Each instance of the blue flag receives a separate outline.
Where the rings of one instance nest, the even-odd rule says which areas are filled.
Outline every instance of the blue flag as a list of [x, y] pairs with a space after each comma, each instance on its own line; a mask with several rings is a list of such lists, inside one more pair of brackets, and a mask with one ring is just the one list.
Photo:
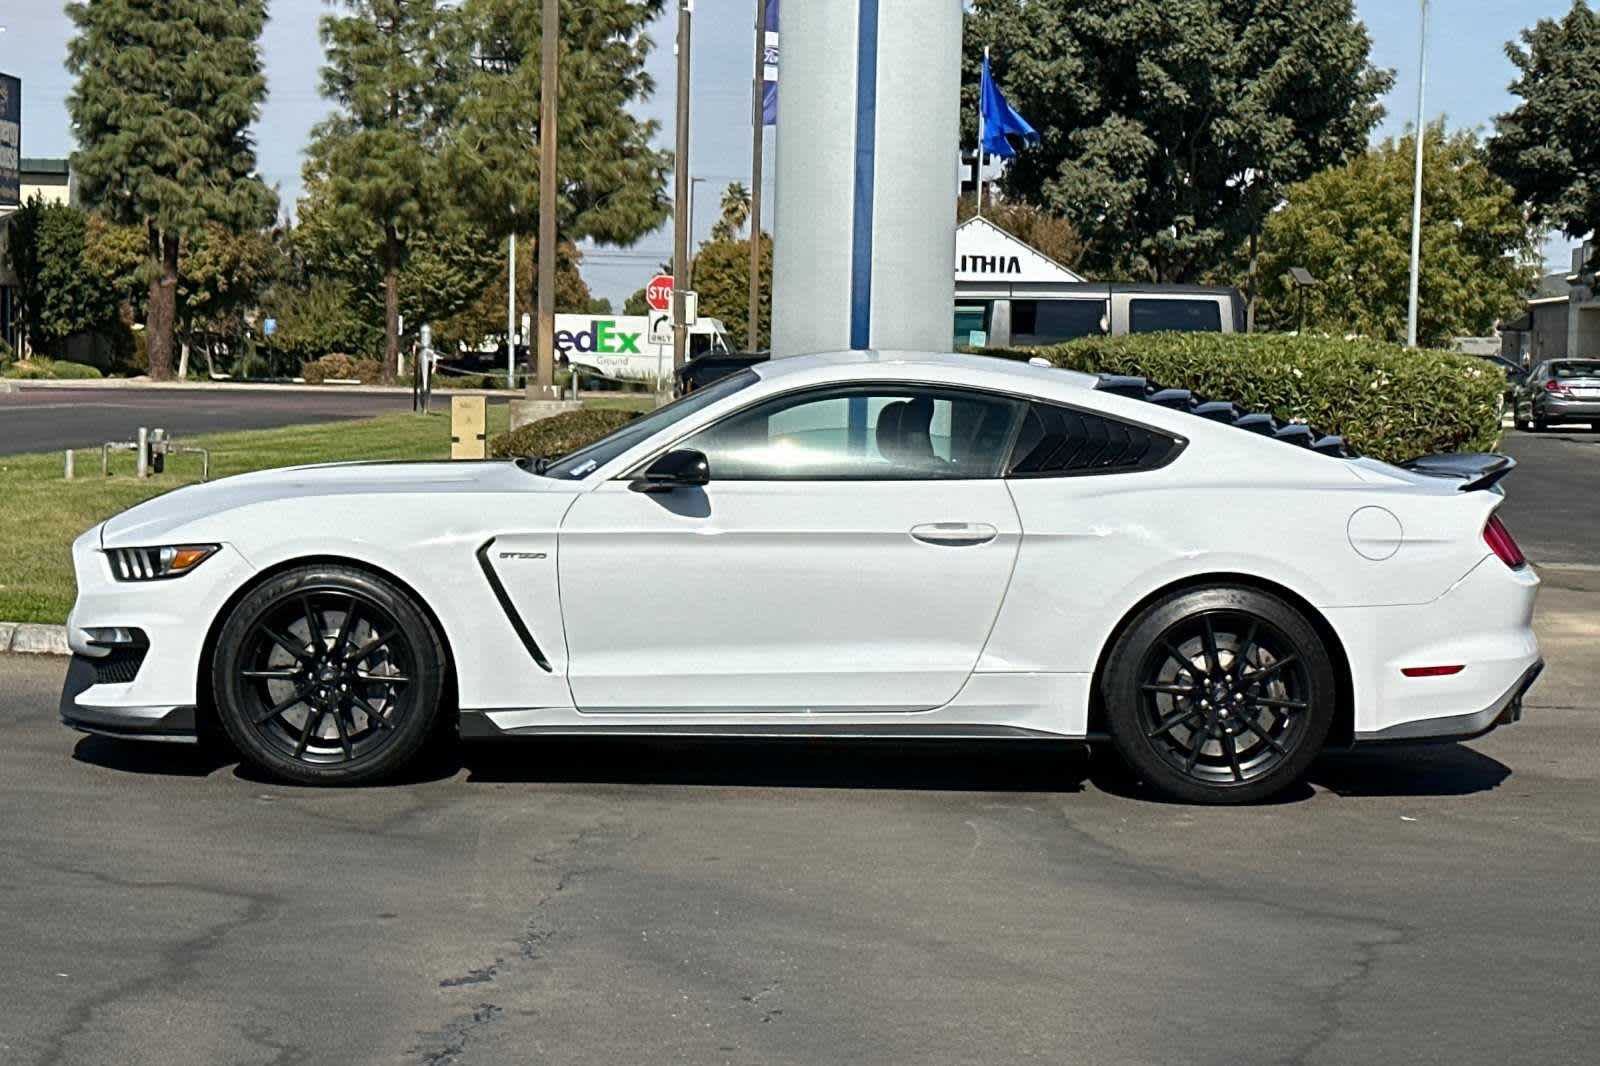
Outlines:
[[980, 104], [981, 147], [985, 152], [1004, 158], [1013, 158], [1016, 152], [1007, 135], [1020, 137], [1024, 143], [1038, 143], [1040, 137], [1032, 126], [1008, 104], [992, 77], [988, 53], [986, 48], [982, 68]]

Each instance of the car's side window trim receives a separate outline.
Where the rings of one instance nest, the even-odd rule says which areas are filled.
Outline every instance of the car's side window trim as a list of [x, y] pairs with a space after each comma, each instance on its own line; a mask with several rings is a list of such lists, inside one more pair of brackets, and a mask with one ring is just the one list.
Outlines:
[[[771, 483], [783, 481], [899, 482], [979, 480], [1005, 480], [1012, 458], [1013, 450], [1031, 398], [1006, 391], [921, 380], [863, 380], [857, 381], [806, 385], [761, 397], [689, 431], [658, 448], [611, 479], [617, 481], [633, 481], [657, 458], [683, 445], [692, 438], [768, 404], [793, 398], [812, 396], [822, 400], [830, 395], [882, 390], [881, 395], [893, 392], [955, 394], [990, 401], [1003, 401], [1014, 406], [1012, 421], [996, 474], [980, 478], [874, 478], [823, 476], [789, 479], [720, 479], [726, 482]], [[713, 484], [719, 481], [714, 465], [710, 475]]]

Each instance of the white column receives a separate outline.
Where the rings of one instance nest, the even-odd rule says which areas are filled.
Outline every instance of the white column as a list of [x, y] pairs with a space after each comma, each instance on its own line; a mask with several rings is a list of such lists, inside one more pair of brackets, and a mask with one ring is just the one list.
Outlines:
[[773, 349], [776, 356], [855, 348], [949, 350], [954, 297], [955, 174], [958, 166], [958, 112], [962, 21], [960, 0], [814, 0], [784, 4], [781, 11], [782, 85], [777, 126]]

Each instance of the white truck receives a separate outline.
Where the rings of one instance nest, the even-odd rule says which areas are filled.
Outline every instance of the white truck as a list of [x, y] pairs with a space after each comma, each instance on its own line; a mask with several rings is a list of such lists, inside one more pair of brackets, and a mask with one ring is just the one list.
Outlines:
[[[661, 382], [671, 380], [673, 372], [673, 347], [667, 313], [652, 312], [648, 315], [574, 314], [556, 314], [554, 344], [557, 363], [579, 367], [607, 378]], [[723, 324], [715, 318], [701, 317], [689, 330], [688, 358], [708, 351], [725, 352], [730, 350]]]

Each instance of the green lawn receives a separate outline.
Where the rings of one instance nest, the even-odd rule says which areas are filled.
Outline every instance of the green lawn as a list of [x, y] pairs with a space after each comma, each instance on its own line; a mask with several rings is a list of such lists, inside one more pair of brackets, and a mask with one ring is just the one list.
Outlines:
[[[131, 453], [112, 453], [112, 477], [100, 478], [98, 451], [81, 450], [76, 453], [77, 477], [70, 483], [63, 479], [63, 453], [0, 456], [0, 621], [63, 623], [75, 597], [69, 550], [71, 542], [88, 527], [143, 500], [199, 480], [199, 456], [170, 457], [166, 473], [141, 482], [134, 477]], [[267, 468], [310, 463], [362, 460], [449, 458], [450, 424], [448, 400], [427, 417], [406, 413], [361, 420], [219, 434], [183, 441], [211, 449], [212, 479]], [[651, 396], [620, 394], [584, 400], [587, 406], [638, 409], [653, 405]], [[508, 410], [504, 404], [489, 404], [490, 436], [506, 429]]]

